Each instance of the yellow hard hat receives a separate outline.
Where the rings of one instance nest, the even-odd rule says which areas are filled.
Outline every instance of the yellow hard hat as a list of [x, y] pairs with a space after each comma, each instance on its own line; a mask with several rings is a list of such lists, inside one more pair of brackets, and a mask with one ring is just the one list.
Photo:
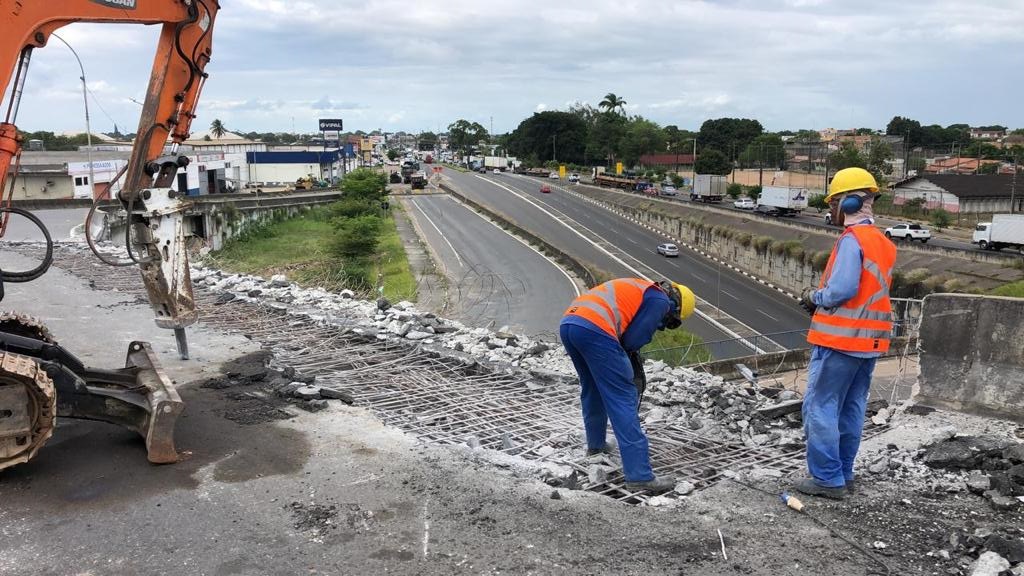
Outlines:
[[830, 184], [828, 193], [825, 199], [826, 202], [830, 202], [838, 195], [853, 191], [866, 190], [876, 194], [880, 190], [873, 175], [864, 168], [853, 167], [840, 170], [835, 174]]
[[696, 298], [691, 289], [684, 285], [676, 283], [671, 283], [678, 290], [680, 301], [680, 319], [685, 319], [692, 315], [695, 309], [696, 303]]
[[672, 302], [678, 307], [680, 320], [685, 319], [692, 315], [695, 309], [696, 301], [695, 295], [687, 286], [666, 280], [662, 280], [659, 284], [662, 289], [669, 297]]

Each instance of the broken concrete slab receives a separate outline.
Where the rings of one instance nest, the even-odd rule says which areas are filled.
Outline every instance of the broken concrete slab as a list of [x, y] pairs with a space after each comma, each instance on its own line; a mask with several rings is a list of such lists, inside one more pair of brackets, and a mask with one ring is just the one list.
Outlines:
[[791, 413], [795, 413], [801, 411], [803, 399], [796, 399], [783, 402], [755, 410], [755, 413], [764, 418], [769, 419], [774, 419]]
[[971, 566], [969, 576], [998, 576], [1001, 572], [1010, 568], [1010, 562], [998, 554], [992, 551], [983, 553]]
[[350, 405], [354, 403], [354, 398], [349, 392], [328, 388], [320, 388], [320, 396], [325, 399], [338, 400]]
[[296, 389], [292, 393], [293, 396], [304, 400], [313, 400], [321, 398], [321, 387], [306, 385]]
[[928, 448], [924, 456], [924, 462], [929, 466], [939, 468], [955, 468], [968, 469], [977, 468], [984, 458], [990, 456], [1000, 456], [1002, 451], [1017, 443], [1011, 439], [1004, 437], [992, 435], [980, 435], [978, 436], [960, 436], [934, 444]]

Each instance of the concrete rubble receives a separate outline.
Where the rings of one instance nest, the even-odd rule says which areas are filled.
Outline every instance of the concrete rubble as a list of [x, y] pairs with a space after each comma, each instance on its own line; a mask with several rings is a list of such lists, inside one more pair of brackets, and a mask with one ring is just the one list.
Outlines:
[[[226, 273], [212, 268], [198, 267], [192, 270], [192, 281], [221, 294], [218, 301], [229, 302], [235, 300], [255, 302], [308, 316], [317, 321], [344, 326], [353, 332], [381, 340], [400, 339], [456, 354], [467, 362], [476, 361], [502, 369], [516, 369], [528, 371], [542, 381], [575, 379], [575, 372], [569, 359], [560, 345], [513, 334], [506, 326], [496, 331], [473, 327], [418, 311], [411, 302], [368, 301], [354, 298], [352, 292], [334, 293], [318, 288], [306, 289], [287, 283], [278, 274], [269, 281], [258, 277]], [[645, 364], [648, 382], [645, 401], [650, 407], [645, 416], [645, 423], [678, 422], [695, 433], [755, 447], [763, 446], [796, 449], [804, 445], [798, 395], [794, 391], [758, 387], [746, 382], [726, 382], [720, 377], [686, 368], [668, 366], [664, 362], [648, 360]], [[885, 405], [874, 405], [869, 415], [876, 415]]]

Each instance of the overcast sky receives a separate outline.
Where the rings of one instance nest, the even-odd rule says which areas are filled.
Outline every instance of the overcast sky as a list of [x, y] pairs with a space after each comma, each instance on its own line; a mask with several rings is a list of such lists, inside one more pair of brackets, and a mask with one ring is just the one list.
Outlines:
[[[317, 118], [344, 118], [346, 130], [435, 131], [462, 117], [503, 133], [535, 111], [565, 109], [575, 100], [596, 104], [610, 91], [627, 100], [629, 113], [694, 130], [706, 119], [727, 116], [757, 118], [768, 129], [884, 127], [894, 114], [908, 116], [924, 123], [1024, 126], [1022, 99], [1024, 55], [1024, 0], [804, 0], [634, 1], [578, 0], [497, 2], [458, 0], [220, 0], [210, 74], [193, 131], [204, 131], [215, 117], [234, 131], [316, 131]], [[152, 26], [74, 24], [58, 32], [80, 53], [94, 99], [89, 99], [94, 131], [136, 130], [140, 107], [130, 99], [143, 100], [158, 29]], [[34, 54], [18, 124], [23, 130], [82, 130], [84, 126], [78, 67], [70, 51], [56, 40]]]

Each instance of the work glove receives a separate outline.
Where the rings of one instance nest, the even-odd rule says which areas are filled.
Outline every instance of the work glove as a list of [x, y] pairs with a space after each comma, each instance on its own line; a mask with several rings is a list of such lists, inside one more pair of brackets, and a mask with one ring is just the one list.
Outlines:
[[807, 287], [802, 292], [799, 301], [800, 306], [806, 310], [811, 316], [815, 313], [817, 306], [813, 300], [813, 295], [816, 289], [812, 287]]
[[633, 351], [628, 353], [633, 372], [633, 385], [637, 388], [638, 396], [637, 410], [638, 412], [645, 392], [647, 383], [643, 359], [637, 351]]

